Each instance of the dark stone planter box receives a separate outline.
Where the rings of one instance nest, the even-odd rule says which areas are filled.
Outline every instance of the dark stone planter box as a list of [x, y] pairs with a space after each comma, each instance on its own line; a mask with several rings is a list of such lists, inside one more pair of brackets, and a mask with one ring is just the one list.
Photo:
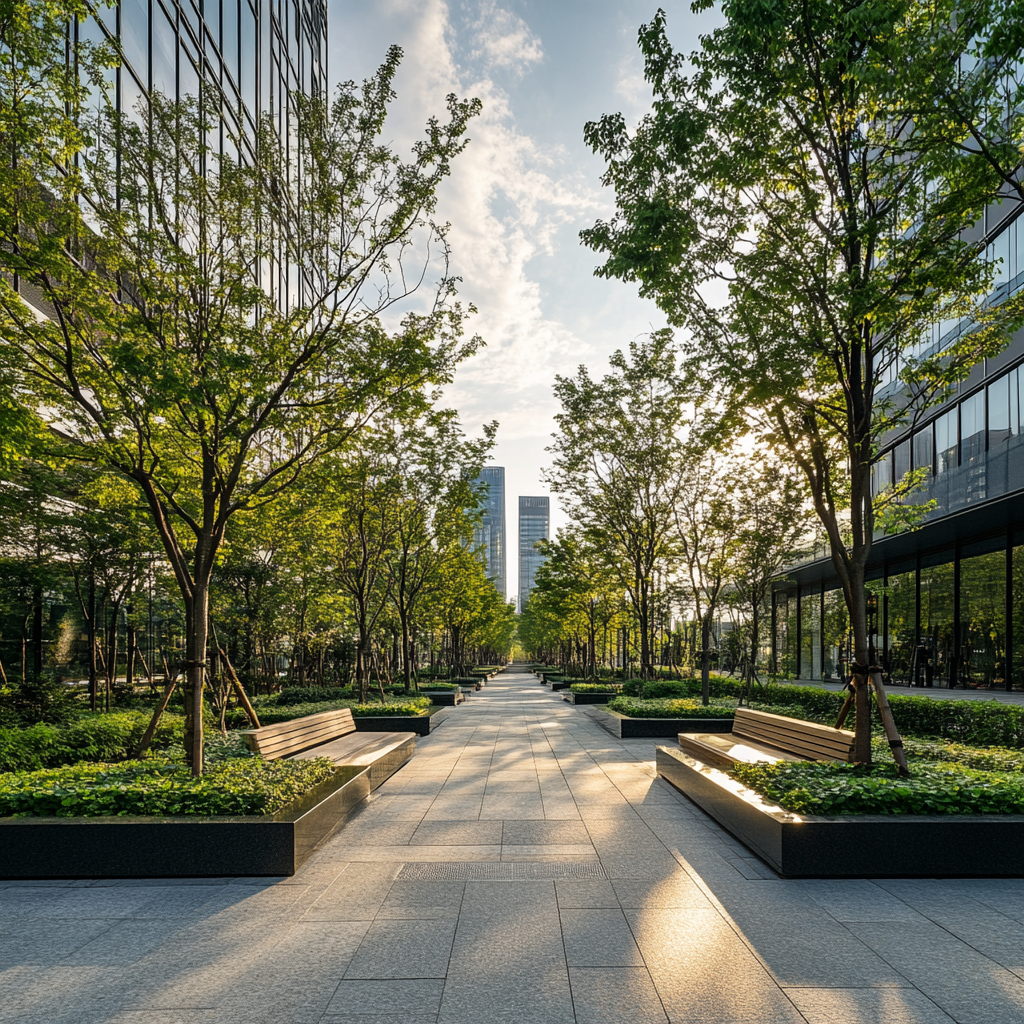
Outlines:
[[356, 726], [356, 731], [385, 732], [413, 732], [424, 737], [429, 734], [431, 727], [431, 716], [427, 714], [411, 716], [354, 716], [353, 720]]
[[791, 814], [773, 806], [723, 773], [673, 748], [657, 747], [657, 771], [779, 873], [787, 877], [832, 878], [913, 877], [1021, 877], [1024, 873], [1019, 851], [1024, 847], [1024, 815], [856, 815], [828, 816]]
[[422, 694], [430, 697], [432, 704], [443, 706], [455, 706], [465, 698], [460, 690], [446, 691], [433, 691], [420, 689]]
[[552, 691], [568, 690], [571, 685], [570, 681], [560, 680], [552, 680], [549, 684]]
[[683, 732], [729, 733], [733, 727], [733, 718], [632, 718], [610, 711], [608, 713], [618, 725], [618, 734], [620, 738], [674, 738]]
[[267, 876], [291, 875], [371, 792], [370, 768], [346, 767], [291, 806], [271, 816], [204, 817], [192, 816], [152, 817], [0, 818], [0, 879]]
[[566, 698], [571, 703], [579, 705], [586, 705], [607, 704], [613, 697], [620, 695], [615, 692], [589, 692], [575, 693], [570, 691]]

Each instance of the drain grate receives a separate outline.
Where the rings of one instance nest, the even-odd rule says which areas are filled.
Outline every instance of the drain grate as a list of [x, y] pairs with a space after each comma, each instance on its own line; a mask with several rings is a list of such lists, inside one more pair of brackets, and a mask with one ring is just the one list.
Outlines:
[[555, 879], [559, 878], [606, 879], [603, 869], [597, 861], [556, 862], [491, 861], [470, 862], [425, 862], [405, 863], [398, 876], [398, 880], [433, 881], [449, 880], [462, 881], [486, 880], [501, 881]]

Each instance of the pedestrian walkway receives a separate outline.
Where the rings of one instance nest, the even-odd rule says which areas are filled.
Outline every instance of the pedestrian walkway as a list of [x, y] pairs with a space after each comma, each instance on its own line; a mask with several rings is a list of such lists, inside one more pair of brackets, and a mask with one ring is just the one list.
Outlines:
[[0, 893], [0, 1020], [31, 1024], [626, 1024], [1021, 1024], [1024, 1020], [1024, 880], [781, 881], [653, 772], [654, 740], [619, 741], [600, 725], [600, 710], [569, 706], [525, 674], [505, 674], [451, 712], [405, 767], [292, 878], [9, 884]]

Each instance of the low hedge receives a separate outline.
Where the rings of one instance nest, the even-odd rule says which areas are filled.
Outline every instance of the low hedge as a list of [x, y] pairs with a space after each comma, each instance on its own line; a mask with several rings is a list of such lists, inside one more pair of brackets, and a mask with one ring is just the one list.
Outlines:
[[454, 691], [460, 689], [458, 683], [438, 682], [429, 682], [421, 684], [420, 689], [423, 691]]
[[[152, 712], [127, 712], [105, 713], [87, 713], [67, 725], [40, 724], [24, 727], [0, 728], [0, 772], [31, 771], [82, 762], [101, 762], [122, 761], [133, 753], [151, 718]], [[182, 716], [165, 711], [150, 746], [154, 752], [181, 745], [184, 720]]]
[[[383, 704], [377, 702], [361, 704], [353, 700], [333, 701], [282, 706], [265, 705], [257, 710], [261, 725], [268, 725], [333, 710], [345, 708], [351, 709], [355, 717], [396, 716], [420, 715], [430, 707], [430, 698], [423, 696], [399, 700], [391, 700]], [[239, 708], [228, 712], [227, 723], [231, 728], [244, 728], [248, 722], [244, 714]]]
[[609, 683], [578, 682], [580, 683], [572, 683], [569, 688], [571, 692], [582, 693], [620, 693], [622, 689], [620, 685]]
[[868, 769], [843, 763], [782, 761], [777, 763], [735, 764], [729, 772], [733, 777], [786, 810], [804, 814], [1024, 814], [1024, 778], [1006, 773], [976, 770], [957, 764], [934, 763], [911, 768], [910, 778], [900, 778], [894, 764], [880, 764]]
[[352, 699], [354, 695], [351, 687], [314, 687], [293, 686], [284, 688], [267, 702], [282, 706], [317, 703]]
[[130, 761], [119, 764], [81, 764], [37, 771], [0, 774], [0, 816], [55, 816], [62, 817], [116, 815], [252, 815], [274, 813], [333, 775], [337, 767], [328, 759], [262, 761], [258, 758], [225, 760], [210, 767], [200, 779], [192, 778], [189, 768], [171, 761]]
[[608, 709], [627, 716], [637, 718], [718, 718], [733, 717], [736, 705], [735, 701], [713, 700], [709, 706], [704, 706], [699, 699], [683, 698], [671, 698], [639, 699], [627, 696], [619, 696], [612, 699], [607, 705]]

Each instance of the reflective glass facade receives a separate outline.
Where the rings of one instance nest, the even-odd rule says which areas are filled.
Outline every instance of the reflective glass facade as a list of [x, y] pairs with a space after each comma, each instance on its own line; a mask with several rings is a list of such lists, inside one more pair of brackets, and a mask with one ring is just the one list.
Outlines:
[[536, 541], [549, 538], [550, 512], [550, 500], [547, 496], [529, 497], [519, 496], [519, 595], [518, 610], [522, 611], [533, 588], [536, 572], [545, 559], [535, 547]]
[[487, 485], [488, 493], [483, 508], [482, 520], [474, 535], [475, 546], [482, 549], [486, 560], [487, 573], [504, 600], [507, 595], [505, 489], [505, 472], [503, 467], [484, 467], [477, 480]]
[[[1024, 530], [887, 565], [882, 576], [868, 585], [878, 597], [874, 641], [895, 686], [1024, 691]], [[799, 679], [840, 679], [851, 657], [845, 605], [839, 589], [824, 589], [816, 582], [775, 593], [775, 659], [781, 676]], [[819, 661], [818, 650], [824, 649], [824, 663]]]
[[[269, 114], [280, 139], [294, 136], [297, 95], [321, 96], [327, 93], [327, 0], [121, 0], [116, 7], [100, 9], [96, 19], [78, 24], [79, 36], [94, 39], [104, 33], [120, 40], [123, 56], [122, 66], [110, 71], [112, 91], [120, 112], [141, 122], [147, 118], [149, 93], [159, 91], [170, 97], [198, 96], [201, 90], [220, 105], [221, 123], [209, 145], [213, 150], [242, 161], [252, 161], [257, 122]], [[262, 284], [283, 307], [301, 302], [299, 269], [283, 261], [262, 269]]]
[[[877, 602], [873, 642], [886, 661], [894, 685], [1024, 690], [1024, 413], [1024, 334], [1021, 330], [1001, 354], [978, 365], [950, 399], [928, 412], [925, 419], [885, 440], [871, 476], [875, 495], [902, 479], [910, 469], [924, 470], [925, 483], [910, 501], [935, 503], [915, 530], [891, 536], [876, 532], [868, 569]], [[806, 679], [838, 679], [849, 657], [849, 637], [844, 638], [845, 606], [829, 559], [819, 548], [811, 560], [792, 567], [774, 597], [776, 666], [781, 676]], [[1009, 203], [990, 207], [981, 226], [987, 239], [985, 256], [993, 265], [995, 277], [989, 303], [995, 306], [1024, 287], [1024, 221]], [[965, 321], [940, 324], [912, 347], [915, 355], [938, 352], [973, 326]]]

